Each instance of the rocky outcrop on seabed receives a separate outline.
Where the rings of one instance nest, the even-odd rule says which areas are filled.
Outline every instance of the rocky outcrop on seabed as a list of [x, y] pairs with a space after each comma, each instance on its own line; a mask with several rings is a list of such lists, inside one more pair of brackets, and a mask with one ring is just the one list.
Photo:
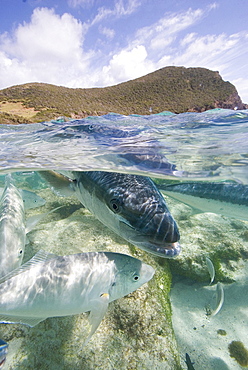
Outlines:
[[166, 201], [172, 214], [176, 220], [180, 230], [182, 251], [178, 257], [169, 261], [170, 267], [173, 274], [190, 278], [196, 281], [206, 282], [210, 280], [205, 258], [210, 258], [214, 265], [215, 269], [215, 282], [219, 281], [233, 283], [241, 272], [248, 258], [248, 221], [240, 220], [223, 216], [219, 214], [211, 213], [194, 213], [193, 209], [185, 204], [175, 201], [169, 197], [166, 197]]

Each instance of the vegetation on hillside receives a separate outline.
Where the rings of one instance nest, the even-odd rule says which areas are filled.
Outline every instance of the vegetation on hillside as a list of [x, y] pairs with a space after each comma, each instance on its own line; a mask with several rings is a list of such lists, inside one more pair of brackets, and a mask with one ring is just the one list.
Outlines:
[[[229, 82], [223, 81], [219, 73], [202, 68], [166, 67], [137, 79], [126, 82], [113, 86], [102, 88], [75, 89], [41, 83], [30, 83], [9, 88], [0, 91], [0, 102], [7, 101], [22, 103], [25, 108], [33, 108], [37, 111], [32, 118], [32, 121], [36, 122], [53, 119], [61, 115], [74, 118], [79, 118], [91, 115], [98, 115], [105, 114], [109, 112], [116, 112], [122, 114], [149, 114], [149, 112], [156, 113], [167, 110], [175, 113], [179, 113], [189, 111], [195, 111], [199, 112], [218, 107], [223, 108], [235, 108], [244, 109], [245, 107], [238, 95], [236, 88]], [[26, 122], [31, 122], [29, 117]]]
[[19, 124], [28, 123], [32, 123], [32, 121], [19, 115], [10, 114], [5, 112], [0, 112], [0, 124]]

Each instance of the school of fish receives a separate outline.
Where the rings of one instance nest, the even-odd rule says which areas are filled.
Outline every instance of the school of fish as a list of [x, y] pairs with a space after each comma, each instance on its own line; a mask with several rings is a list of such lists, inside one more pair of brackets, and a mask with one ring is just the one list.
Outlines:
[[[95, 252], [61, 256], [57, 256], [40, 251], [30, 260], [22, 265], [22, 261], [25, 249], [26, 235], [44, 215], [38, 215], [26, 220], [25, 215], [25, 205], [30, 208], [44, 204], [44, 200], [33, 194], [17, 189], [11, 175], [6, 175], [5, 187], [1, 193], [0, 204], [0, 260], [0, 323], [20, 323], [33, 326], [49, 317], [72, 315], [84, 312], [90, 312], [89, 320], [91, 328], [84, 345], [88, 343], [106, 313], [109, 303], [130, 293], [137, 289], [152, 278], [155, 272], [152, 266], [147, 265], [138, 259], [122, 254], [107, 252]], [[71, 190], [76, 193], [80, 201], [108, 227], [135, 244], [153, 253], [168, 257], [173, 257], [179, 253], [180, 247], [178, 243], [179, 233], [175, 222], [169, 212], [161, 194], [150, 180], [145, 178], [145, 183], [141, 182], [142, 177], [134, 176], [124, 176], [111, 173], [108, 178], [106, 173], [95, 172], [93, 177], [78, 173], [73, 173], [73, 177], [78, 178], [72, 180], [61, 175], [47, 172], [47, 179], [52, 178], [52, 186], [55, 181], [59, 192], [62, 183], [69, 195]], [[5, 363], [8, 345], [3, 339], [0, 354], [3, 358], [2, 363]], [[142, 193], [142, 187], [146, 188], [145, 194], [141, 195], [140, 201], [135, 203], [134, 192]], [[127, 202], [128, 196], [132, 195]]]
[[137, 259], [127, 255], [108, 252], [92, 252], [61, 256], [57, 256], [40, 251], [29, 261], [0, 280], [0, 321], [6, 323], [20, 323], [34, 326], [49, 317], [72, 315], [90, 311], [90, 319], [92, 327], [88, 340], [99, 325], [108, 307], [108, 303], [132, 292], [151, 279], [154, 273], [153, 268]]
[[[25, 218], [25, 209], [43, 206], [46, 201], [34, 193], [19, 189], [15, 185], [11, 175], [6, 175], [5, 188], [0, 191], [0, 323], [19, 323], [33, 326], [49, 317], [64, 316], [90, 312], [89, 321], [91, 328], [84, 345], [88, 342], [100, 324], [107, 310], [109, 303], [134, 291], [150, 280], [155, 272], [154, 268], [136, 258], [123, 254], [108, 252], [89, 252], [60, 256], [54, 255], [41, 250], [27, 262], [22, 265], [23, 256], [25, 251], [26, 235], [47, 213], [34, 216], [29, 219]], [[180, 252], [180, 236], [176, 222], [170, 213], [163, 196], [151, 179], [143, 176], [98, 171], [66, 172], [41, 171], [40, 175], [45, 178], [56, 193], [64, 196], [75, 194], [82, 204], [106, 226], [134, 245], [157, 256], [169, 258], [177, 256]], [[178, 193], [186, 193], [185, 198], [191, 197], [193, 185], [166, 186], [161, 190], [169, 195], [187, 203]], [[8, 346], [5, 341], [0, 339], [0, 369], [5, 362]], [[207, 256], [206, 261], [212, 283], [214, 279], [214, 266]], [[224, 295], [219, 283], [217, 287], [221, 293], [217, 308], [212, 314], [217, 314], [223, 303]], [[198, 192], [192, 196], [199, 196]]]

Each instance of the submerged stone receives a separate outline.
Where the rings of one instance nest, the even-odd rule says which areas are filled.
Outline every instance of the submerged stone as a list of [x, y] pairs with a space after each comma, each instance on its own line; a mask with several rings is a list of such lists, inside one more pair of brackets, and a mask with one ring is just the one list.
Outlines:
[[240, 365], [244, 367], [248, 367], [248, 351], [245, 347], [243, 343], [240, 341], [233, 341], [229, 344], [228, 349], [231, 357], [235, 358], [235, 359]]
[[166, 196], [166, 201], [170, 210], [178, 225], [180, 231], [181, 237], [180, 241], [182, 249], [180, 255], [175, 259], [169, 261], [170, 267], [173, 274], [189, 277], [194, 280], [205, 282], [209, 280], [209, 273], [207, 267], [205, 258], [209, 257], [215, 267], [215, 281], [232, 282], [236, 280], [244, 266], [248, 256], [248, 222], [234, 219], [213, 213], [199, 213], [195, 214], [191, 208], [183, 203], [177, 202]]

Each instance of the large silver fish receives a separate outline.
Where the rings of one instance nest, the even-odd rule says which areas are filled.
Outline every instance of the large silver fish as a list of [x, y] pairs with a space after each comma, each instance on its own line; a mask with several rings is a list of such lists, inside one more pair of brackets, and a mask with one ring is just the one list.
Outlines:
[[0, 201], [0, 278], [14, 269], [20, 266], [23, 258], [26, 238], [25, 221], [25, 213], [23, 200], [21, 195], [16, 186], [12, 183], [11, 176], [7, 174], [6, 179], [6, 185]]
[[51, 171], [39, 172], [54, 188], [68, 195], [71, 190], [75, 192], [80, 202], [104, 224], [119, 235], [136, 246], [146, 251], [162, 257], [173, 257], [179, 254], [180, 248], [178, 241], [180, 237], [177, 225], [169, 211], [163, 197], [151, 179], [143, 176], [118, 173], [97, 171], [71, 172], [66, 174], [72, 178], [69, 182], [68, 178]]
[[207, 182], [203, 183], [190, 182], [188, 183], [182, 183], [166, 185], [161, 185], [159, 186], [163, 194], [171, 197], [192, 207], [197, 212], [210, 212], [220, 214], [226, 216], [248, 221], [248, 185], [225, 183], [212, 183]]
[[[24, 255], [26, 240], [26, 234], [32, 230], [39, 221], [49, 213], [56, 210], [57, 208], [44, 214], [39, 214], [31, 217], [26, 220], [25, 215], [25, 207], [23, 199], [23, 192], [17, 189], [10, 174], [5, 176], [5, 187], [0, 200], [0, 277], [4, 276], [21, 265]], [[37, 200], [36, 204], [42, 204], [42, 199], [37, 198], [28, 192], [26, 195], [26, 204], [28, 208], [34, 208], [34, 203], [32, 200]]]
[[124, 296], [137, 289], [153, 277], [154, 269], [150, 266], [137, 259], [127, 255], [108, 252], [92, 252], [63, 256], [57, 256], [40, 251], [31, 260], [0, 280], [0, 321], [6, 323], [21, 323], [33, 326], [49, 317], [72, 315], [90, 311], [90, 321], [92, 325], [91, 330], [87, 342], [99, 325], [108, 307], [108, 303]]

